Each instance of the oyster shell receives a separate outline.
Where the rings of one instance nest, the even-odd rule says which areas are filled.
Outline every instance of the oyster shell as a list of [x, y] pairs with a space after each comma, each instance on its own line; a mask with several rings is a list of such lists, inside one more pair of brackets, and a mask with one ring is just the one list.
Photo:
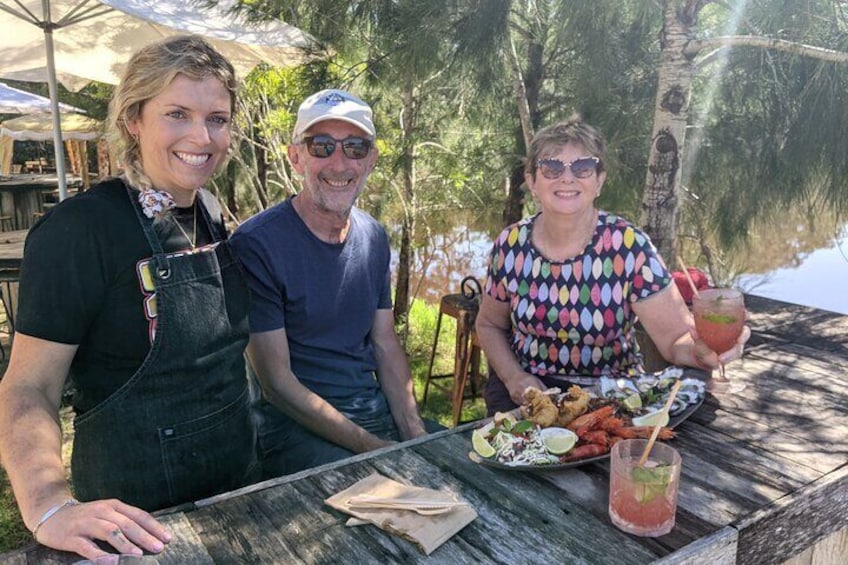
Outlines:
[[634, 383], [630, 379], [622, 378], [615, 378], [604, 376], [600, 376], [598, 384], [601, 396], [605, 398], [624, 398], [639, 391]]
[[[637, 392], [642, 396], [643, 403], [641, 411], [662, 409], [667, 401], [671, 390], [677, 380], [681, 379], [684, 373], [683, 369], [676, 367], [670, 367], [658, 373], [641, 375], [632, 379], [603, 376], [599, 378], [598, 387], [601, 397], [621, 400]], [[705, 395], [706, 389], [705, 383], [699, 379], [685, 378], [669, 411], [671, 416], [679, 415], [689, 407], [701, 401]], [[652, 401], [646, 402], [649, 397]]]

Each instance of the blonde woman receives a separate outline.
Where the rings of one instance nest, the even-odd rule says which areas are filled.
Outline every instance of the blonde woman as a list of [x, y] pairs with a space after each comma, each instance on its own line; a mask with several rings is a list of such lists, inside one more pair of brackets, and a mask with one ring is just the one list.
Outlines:
[[[160, 552], [171, 535], [147, 512], [244, 486], [251, 480], [255, 464], [255, 432], [249, 416], [243, 354], [248, 338], [248, 290], [228, 246], [220, 205], [202, 187], [225, 161], [230, 147], [236, 83], [233, 66], [201, 38], [186, 35], [143, 48], [130, 61], [110, 104], [110, 125], [125, 166], [125, 175], [102, 183], [58, 205], [33, 227], [28, 237], [21, 274], [19, 318], [9, 368], [0, 385], [0, 451], [25, 523], [41, 544], [93, 558], [105, 553], [95, 542], [105, 542], [121, 553]], [[75, 436], [72, 461], [72, 490], [64, 479], [58, 411], [67, 379], [74, 383]]]

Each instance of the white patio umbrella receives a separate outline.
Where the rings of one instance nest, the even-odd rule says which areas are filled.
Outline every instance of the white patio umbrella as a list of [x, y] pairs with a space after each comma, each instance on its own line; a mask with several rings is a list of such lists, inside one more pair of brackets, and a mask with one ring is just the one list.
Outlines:
[[255, 25], [228, 13], [237, 0], [220, 0], [216, 7], [206, 8], [190, 0], [0, 0], [0, 28], [12, 32], [0, 35], [0, 77], [47, 82], [54, 109], [54, 141], [61, 198], [67, 196], [57, 103], [57, 80], [73, 91], [93, 80], [117, 85], [122, 67], [133, 53], [143, 46], [169, 36], [187, 33], [202, 35], [229, 59], [242, 77], [256, 65], [263, 62], [276, 66], [292, 66], [307, 60], [311, 38], [300, 30], [280, 21]]
[[[0, 82], [0, 114], [33, 114], [37, 113], [50, 112], [52, 108], [51, 100], [42, 96], [15, 88], [4, 83]], [[84, 111], [78, 108], [66, 104], [60, 103], [59, 106], [60, 111], [69, 112], [74, 111], [84, 113]]]
[[[32, 114], [0, 122], [0, 138], [5, 137], [18, 141], [46, 141], [52, 139], [52, 122], [46, 114]], [[97, 139], [104, 134], [104, 126], [103, 122], [78, 114], [63, 113], [61, 117], [63, 141], [89, 141]]]
[[[0, 122], [0, 174], [9, 174], [12, 169], [13, 146], [15, 141], [47, 141], [52, 139], [53, 133], [52, 116], [44, 112], [36, 114], [30, 114]], [[88, 187], [89, 179], [82, 173], [87, 173], [87, 167], [82, 156], [85, 152], [85, 142], [96, 140], [102, 137], [104, 133], [104, 124], [100, 121], [80, 114], [70, 113], [61, 113], [62, 137], [66, 147], [70, 148], [70, 159], [82, 176], [83, 185]]]

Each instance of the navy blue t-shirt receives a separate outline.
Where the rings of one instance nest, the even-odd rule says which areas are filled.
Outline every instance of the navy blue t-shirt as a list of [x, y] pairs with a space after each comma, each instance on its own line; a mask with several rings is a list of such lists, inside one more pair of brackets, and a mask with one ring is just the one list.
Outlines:
[[386, 231], [370, 215], [354, 207], [350, 213], [350, 229], [344, 242], [337, 244], [326, 243], [314, 235], [294, 210], [290, 199], [255, 216], [240, 226], [230, 240], [246, 271], [251, 292], [250, 325], [252, 334], [284, 328], [287, 334], [292, 370], [303, 385], [328, 400], [348, 398], [379, 387], [374, 375], [377, 368], [370, 333], [377, 309], [391, 309], [390, 278], [390, 248]]

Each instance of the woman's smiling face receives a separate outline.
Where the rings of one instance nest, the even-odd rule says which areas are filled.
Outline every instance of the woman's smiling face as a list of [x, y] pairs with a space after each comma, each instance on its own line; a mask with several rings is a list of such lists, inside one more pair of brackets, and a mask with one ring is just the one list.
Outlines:
[[[534, 175], [528, 174], [524, 176], [529, 188], [539, 203], [543, 213], [554, 214], [579, 215], [593, 210], [595, 199], [599, 194], [606, 176], [605, 172], [594, 172], [586, 178], [575, 178], [572, 169], [568, 167], [557, 179], [548, 179], [537, 169]], [[565, 163], [571, 163], [584, 157], [592, 157], [580, 143], [570, 143], [553, 149], [541, 155], [540, 159], [555, 159]]]
[[230, 94], [219, 79], [211, 77], [195, 81], [179, 73], [163, 91], [143, 103], [139, 117], [128, 124], [129, 131], [138, 138], [142, 167], [156, 189], [169, 191], [178, 203], [183, 202], [208, 181], [226, 157], [231, 138]]

